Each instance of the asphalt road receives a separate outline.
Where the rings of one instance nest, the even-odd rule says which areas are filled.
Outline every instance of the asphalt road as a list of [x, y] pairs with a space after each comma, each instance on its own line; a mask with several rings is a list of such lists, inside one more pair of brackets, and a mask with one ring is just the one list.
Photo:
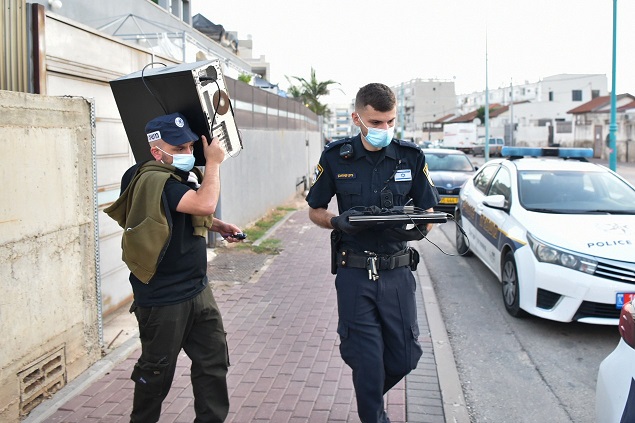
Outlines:
[[473, 422], [537, 422], [574, 422], [578, 423], [595, 422], [595, 388], [597, 372], [600, 363], [617, 345], [619, 337], [616, 327], [587, 325], [578, 323], [557, 323], [533, 317], [518, 319], [507, 315], [502, 302], [500, 283], [486, 267], [475, 257], [450, 256], [443, 253], [456, 254], [453, 223], [445, 223], [431, 232], [429, 237], [439, 248], [431, 244], [420, 251], [429, 271], [450, 339], [467, 404]]

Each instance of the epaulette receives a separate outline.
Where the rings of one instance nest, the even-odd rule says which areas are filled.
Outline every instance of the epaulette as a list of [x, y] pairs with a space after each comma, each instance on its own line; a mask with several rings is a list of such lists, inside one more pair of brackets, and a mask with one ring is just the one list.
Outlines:
[[352, 141], [352, 138], [343, 138], [338, 140], [332, 141], [325, 145], [324, 150], [327, 150], [332, 148]]
[[420, 147], [416, 144], [410, 141], [403, 140], [399, 139], [393, 139], [401, 146], [408, 147], [420, 150]]

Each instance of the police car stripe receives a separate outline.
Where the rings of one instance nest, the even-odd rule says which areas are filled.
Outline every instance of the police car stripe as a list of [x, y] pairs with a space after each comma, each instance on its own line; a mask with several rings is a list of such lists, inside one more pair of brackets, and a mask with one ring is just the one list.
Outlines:
[[482, 215], [473, 214], [471, 217], [469, 213], [462, 213], [462, 217], [470, 222], [475, 229], [484, 236], [484, 237], [488, 242], [496, 247], [499, 252], [504, 245], [510, 245], [513, 252], [525, 245], [527, 243], [513, 238], [503, 231], [493, 222]]

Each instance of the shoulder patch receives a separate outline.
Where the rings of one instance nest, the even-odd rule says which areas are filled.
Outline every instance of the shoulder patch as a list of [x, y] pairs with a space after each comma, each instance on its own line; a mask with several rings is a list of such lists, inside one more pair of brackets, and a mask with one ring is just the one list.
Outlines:
[[323, 173], [323, 169], [321, 165], [319, 164], [318, 163], [315, 174], [315, 178], [313, 182], [314, 185]]
[[427, 163], [424, 165], [423, 172], [431, 186], [435, 186], [430, 176], [428, 168], [428, 164]]

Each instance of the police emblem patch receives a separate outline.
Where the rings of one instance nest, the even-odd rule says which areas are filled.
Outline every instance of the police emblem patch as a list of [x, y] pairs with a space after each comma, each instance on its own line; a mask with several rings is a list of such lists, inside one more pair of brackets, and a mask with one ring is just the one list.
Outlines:
[[322, 174], [323, 173], [323, 169], [321, 165], [319, 164], [318, 163], [316, 170], [314, 179], [313, 184], [315, 184]]
[[428, 180], [431, 186], [434, 186], [434, 184], [429, 174], [428, 168], [428, 164], [427, 163], [424, 165], [423, 172], [424, 174]]

